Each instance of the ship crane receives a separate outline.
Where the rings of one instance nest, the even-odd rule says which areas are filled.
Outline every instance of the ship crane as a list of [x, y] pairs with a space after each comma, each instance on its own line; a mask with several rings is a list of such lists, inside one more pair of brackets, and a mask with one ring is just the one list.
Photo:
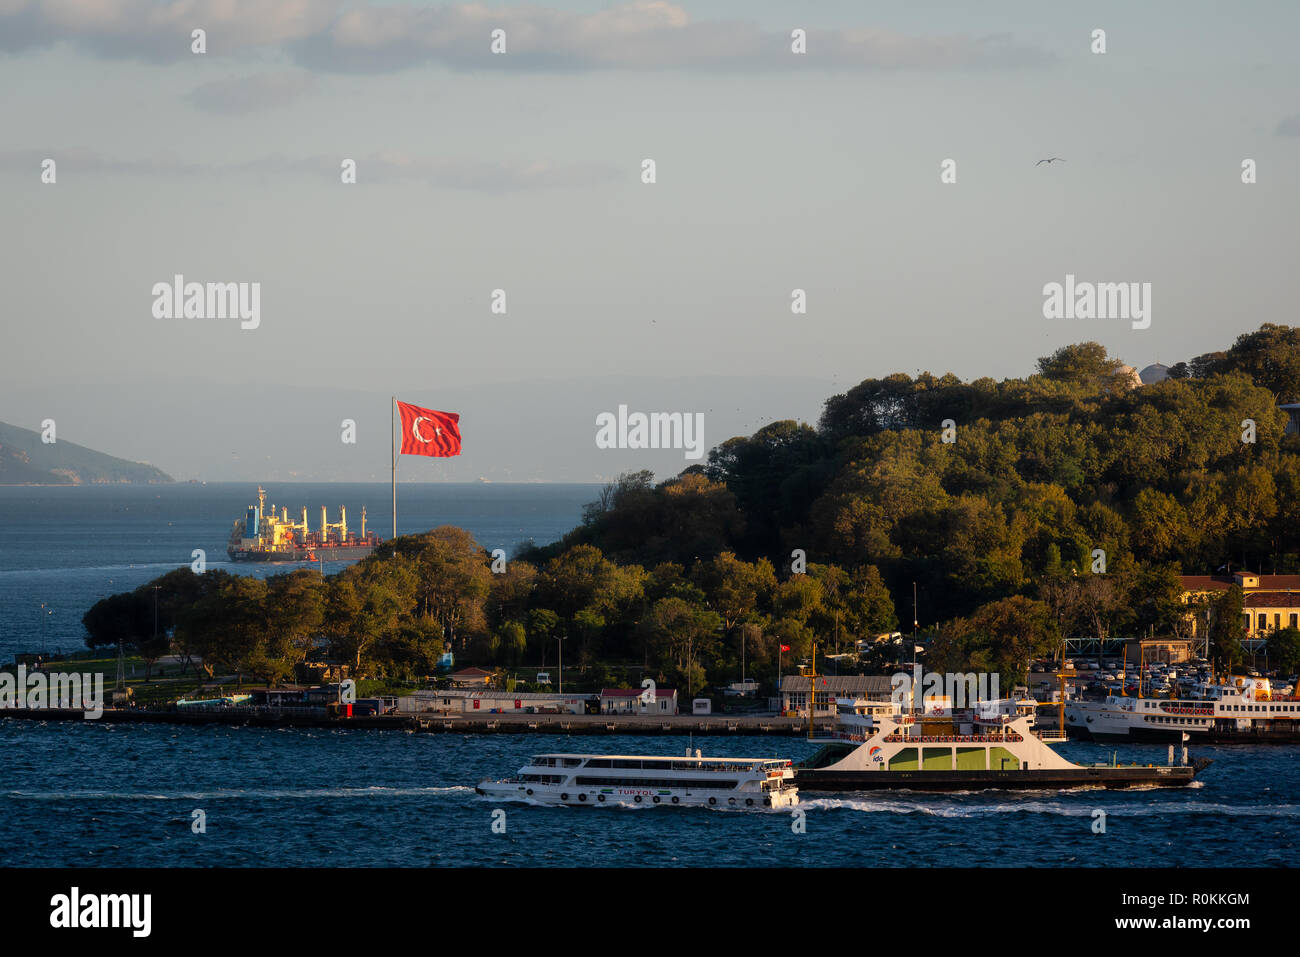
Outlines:
[[320, 544], [327, 544], [330, 540], [330, 529], [337, 529], [339, 533], [338, 540], [341, 544], [347, 542], [347, 530], [346, 507], [340, 505], [340, 521], [333, 523], [328, 522], [326, 506], [321, 506], [320, 539]]

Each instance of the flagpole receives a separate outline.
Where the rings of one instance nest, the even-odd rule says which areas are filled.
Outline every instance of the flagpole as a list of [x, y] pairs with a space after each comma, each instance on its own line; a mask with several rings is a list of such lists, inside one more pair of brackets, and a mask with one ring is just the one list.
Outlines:
[[390, 440], [392, 447], [392, 535], [394, 542], [397, 536], [396, 525], [396, 473], [397, 457], [395, 436], [396, 402], [395, 396], [393, 396], [390, 412]]

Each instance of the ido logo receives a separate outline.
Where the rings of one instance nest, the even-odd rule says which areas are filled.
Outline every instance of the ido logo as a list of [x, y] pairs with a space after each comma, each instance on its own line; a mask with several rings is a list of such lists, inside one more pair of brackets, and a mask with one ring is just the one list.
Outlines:
[[869, 755], [872, 761], [876, 763], [883, 763], [884, 757], [879, 747], [875, 746], [870, 749]]

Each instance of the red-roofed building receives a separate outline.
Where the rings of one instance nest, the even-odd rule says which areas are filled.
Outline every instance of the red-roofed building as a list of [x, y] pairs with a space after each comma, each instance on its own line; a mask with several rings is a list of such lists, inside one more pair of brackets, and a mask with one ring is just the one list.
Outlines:
[[[1205, 576], [1181, 576], [1184, 602], [1215, 595], [1226, 591], [1235, 584], [1243, 591], [1243, 623], [1248, 638], [1255, 639], [1263, 638], [1268, 632], [1290, 627], [1300, 627], [1300, 575], [1262, 575], [1247, 571], [1240, 571], [1229, 574]], [[1194, 620], [1194, 634], [1203, 637], [1205, 624], [1203, 617], [1197, 616]]]
[[485, 688], [489, 686], [493, 676], [491, 672], [475, 667], [469, 667], [453, 673], [448, 677], [452, 687], [465, 688]]
[[603, 714], [677, 715], [677, 693], [675, 689], [655, 687], [651, 693], [651, 689], [603, 689], [600, 696], [600, 709]]

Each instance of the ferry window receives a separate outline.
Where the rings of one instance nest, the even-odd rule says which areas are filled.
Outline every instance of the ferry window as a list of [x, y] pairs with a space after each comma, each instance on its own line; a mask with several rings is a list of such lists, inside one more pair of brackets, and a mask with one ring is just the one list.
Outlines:
[[1259, 613], [1257, 617], [1258, 624], [1258, 628], [1262, 630], [1267, 628], [1267, 615], [1264, 613]]

